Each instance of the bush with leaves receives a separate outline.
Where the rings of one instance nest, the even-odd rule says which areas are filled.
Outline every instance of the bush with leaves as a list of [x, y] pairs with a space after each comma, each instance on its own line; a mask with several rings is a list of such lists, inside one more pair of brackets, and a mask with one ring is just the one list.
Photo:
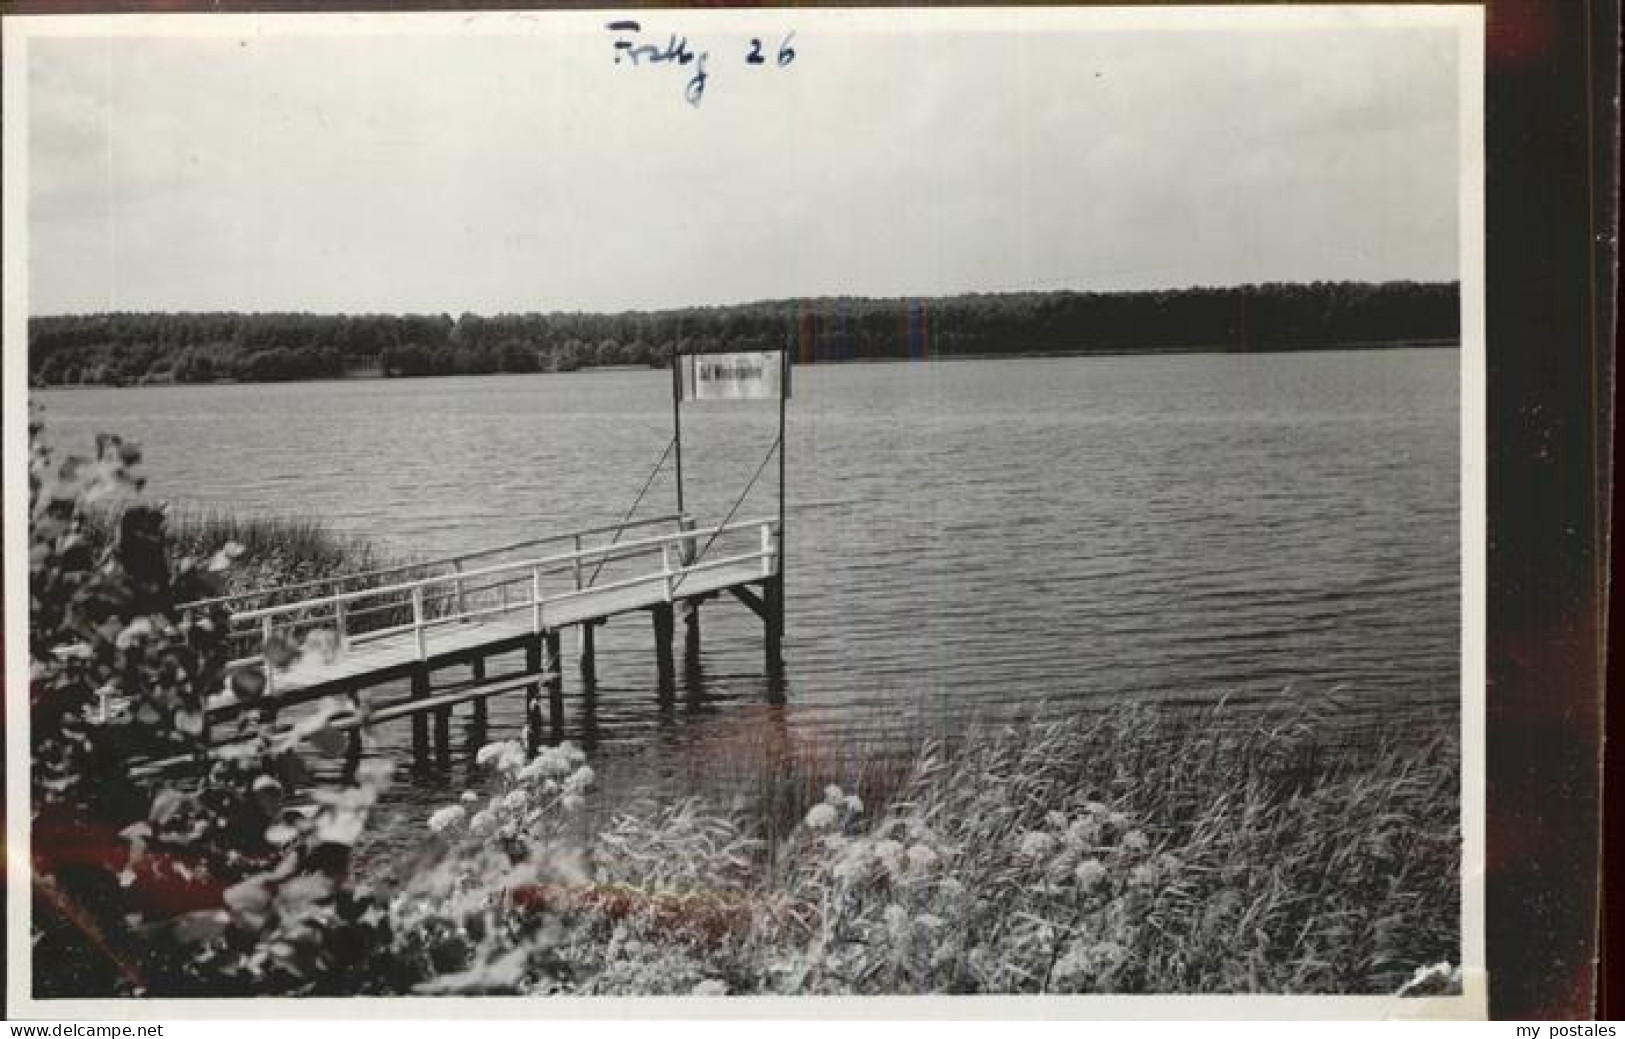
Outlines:
[[[215, 595], [238, 549], [229, 545], [211, 558], [171, 560], [166, 543], [164, 510], [140, 501], [139, 450], [114, 435], [100, 435], [94, 457], [56, 457], [37, 424], [30, 429], [30, 708], [34, 995], [39, 996], [300, 994], [368, 991], [388, 983], [388, 967], [371, 954], [389, 944], [388, 920], [366, 892], [350, 889], [349, 854], [388, 771], [377, 763], [361, 767], [349, 786], [314, 787], [299, 753], [307, 743], [332, 744], [329, 708], [279, 727], [270, 709], [242, 715], [234, 733], [211, 732], [207, 701], [227, 686], [226, 617], [219, 608], [181, 609], [182, 604]], [[119, 502], [116, 536], [102, 547], [86, 534], [95, 512]], [[232, 684], [240, 694], [264, 683], [243, 671]]]

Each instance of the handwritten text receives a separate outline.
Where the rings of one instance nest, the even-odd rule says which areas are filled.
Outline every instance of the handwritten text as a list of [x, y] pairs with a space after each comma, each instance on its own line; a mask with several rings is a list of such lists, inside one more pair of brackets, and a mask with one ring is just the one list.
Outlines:
[[[613, 34], [612, 49], [615, 64], [636, 67], [668, 64], [690, 69], [683, 88], [685, 100], [694, 107], [701, 105], [710, 77], [708, 66], [710, 52], [693, 46], [686, 34], [668, 33], [664, 42], [654, 42], [640, 36], [643, 30], [640, 22], [632, 20], [617, 20], [607, 24], [606, 28]], [[762, 38], [751, 37], [743, 55], [745, 66], [786, 68], [796, 60], [796, 52], [792, 44], [795, 33], [791, 31], [782, 38], [775, 54], [765, 50]]]

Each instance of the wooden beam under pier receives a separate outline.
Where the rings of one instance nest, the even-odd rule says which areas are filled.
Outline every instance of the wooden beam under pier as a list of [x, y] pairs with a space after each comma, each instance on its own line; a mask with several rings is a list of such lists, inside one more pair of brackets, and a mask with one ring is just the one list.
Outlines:
[[[488, 727], [488, 712], [486, 698], [481, 696], [473, 701], [472, 712], [472, 724], [479, 733], [483, 734]], [[471, 681], [477, 686], [484, 683], [486, 679], [487, 659], [484, 655], [475, 657], [470, 661]]]
[[729, 589], [730, 593], [760, 618], [766, 621], [769, 616], [769, 609], [763, 598], [746, 585], [741, 585]]
[[543, 638], [545, 653], [545, 684], [548, 696], [549, 733], [554, 743], [562, 741], [564, 729], [564, 706], [562, 676], [561, 638], [558, 629], [546, 632]]
[[583, 622], [579, 627], [579, 668], [584, 679], [590, 679], [596, 676], [596, 661], [595, 630], [598, 622]]
[[[421, 710], [413, 712], [411, 716], [413, 753], [414, 763], [421, 765], [427, 761], [429, 749], [428, 715]], [[426, 699], [430, 693], [430, 672], [427, 664], [423, 664], [413, 670], [411, 677], [411, 700], [418, 701]]]
[[685, 663], [691, 663], [698, 658], [701, 648], [700, 598], [684, 599], [680, 607], [684, 626], [684, 653]]
[[781, 577], [774, 577], [763, 582], [763, 600], [767, 610], [764, 618], [766, 667], [770, 676], [782, 676], [783, 666], [782, 646], [783, 634], [783, 585]]
[[672, 648], [674, 629], [673, 606], [669, 603], [658, 603], [651, 608], [657, 661], [659, 695], [663, 698], [670, 695], [675, 685], [675, 679]]
[[525, 688], [526, 704], [526, 747], [533, 753], [540, 749], [542, 737], [541, 694], [542, 653], [542, 637], [538, 634], [526, 642], [525, 649], [526, 658], [525, 672], [534, 678]]

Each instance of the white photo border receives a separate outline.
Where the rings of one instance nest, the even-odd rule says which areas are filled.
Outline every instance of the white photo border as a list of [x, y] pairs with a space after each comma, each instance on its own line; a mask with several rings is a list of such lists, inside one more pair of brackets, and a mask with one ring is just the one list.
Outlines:
[[[28, 697], [27, 424], [29, 45], [38, 39], [156, 36], [446, 35], [575, 34], [597, 41], [610, 11], [215, 13], [6, 16], [3, 23], [4, 292], [3, 347], [4, 569], [7, 708], [7, 1004], [15, 1018], [152, 1020], [258, 1018], [301, 1019], [435, 1017], [498, 1020], [520, 1018], [881, 1018], [885, 1019], [1082, 1018], [1137, 1020], [1382, 1018], [1483, 1019], [1487, 1013], [1485, 954], [1486, 405], [1484, 151], [1484, 9], [1476, 5], [1257, 5], [1215, 6], [795, 9], [801, 40], [832, 33], [894, 32], [901, 22], [918, 31], [1227, 31], [1251, 29], [1331, 30], [1347, 26], [1454, 29], [1459, 43], [1460, 456], [1462, 871], [1462, 995], [1450, 997], [1334, 996], [1085, 996], [552, 998], [499, 997], [35, 1000], [32, 996]], [[741, 31], [781, 20], [782, 9], [683, 10], [684, 24]]]

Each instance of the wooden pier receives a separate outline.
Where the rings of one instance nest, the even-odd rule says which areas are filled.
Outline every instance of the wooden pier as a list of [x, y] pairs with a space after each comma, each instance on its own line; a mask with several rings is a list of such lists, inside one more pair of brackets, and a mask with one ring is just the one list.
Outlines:
[[[447, 755], [453, 710], [466, 706], [481, 725], [490, 696], [524, 694], [528, 741], [533, 748], [543, 741], [544, 709], [553, 733], [563, 730], [563, 632], [573, 628], [576, 663], [590, 682], [595, 669], [596, 628], [614, 618], [642, 612], [650, 614], [660, 696], [670, 696], [674, 681], [673, 642], [680, 621], [687, 655], [700, 650], [700, 604], [725, 595], [748, 607], [764, 624], [765, 668], [774, 679], [782, 673], [783, 613], [781, 523], [776, 517], [700, 527], [688, 516], [671, 515], [539, 538], [474, 553], [329, 580], [276, 587], [186, 605], [188, 610], [222, 606], [230, 615], [233, 660], [227, 666], [228, 688], [209, 700], [211, 728], [248, 709], [270, 718], [288, 709], [332, 697], [347, 699], [354, 712], [333, 726], [352, 732], [352, 753], [359, 753], [360, 730], [405, 718], [413, 725], [414, 757], [420, 762]], [[523, 652], [524, 668], [487, 679], [489, 658]], [[411, 692], [382, 702], [362, 694], [387, 684], [404, 682]], [[436, 687], [436, 673], [452, 667], [469, 667], [469, 680]]]

